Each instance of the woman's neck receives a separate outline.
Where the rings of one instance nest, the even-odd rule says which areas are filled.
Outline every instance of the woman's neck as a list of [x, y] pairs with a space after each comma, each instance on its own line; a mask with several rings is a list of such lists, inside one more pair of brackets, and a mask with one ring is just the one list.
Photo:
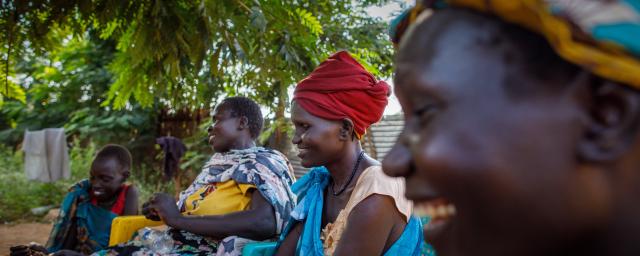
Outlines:
[[237, 141], [233, 145], [230, 149], [231, 150], [241, 150], [251, 148], [256, 146], [256, 145], [254, 140], [250, 138], [251, 139], [241, 139]]
[[[333, 184], [336, 188], [340, 188], [346, 186], [354, 171], [354, 166], [358, 160], [360, 153], [362, 150], [360, 143], [355, 143], [355, 145], [349, 148], [343, 157], [331, 163], [326, 164], [325, 166], [328, 170], [333, 180]], [[363, 161], [362, 160], [360, 164], [361, 166]], [[354, 172], [359, 172], [357, 170]]]

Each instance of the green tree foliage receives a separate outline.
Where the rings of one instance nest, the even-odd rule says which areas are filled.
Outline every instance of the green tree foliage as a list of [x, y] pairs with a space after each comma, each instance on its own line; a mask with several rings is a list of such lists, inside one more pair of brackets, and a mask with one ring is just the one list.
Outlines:
[[[210, 107], [212, 100], [221, 95], [245, 94], [280, 112], [287, 101], [286, 90], [335, 50], [346, 49], [356, 54], [377, 75], [389, 75], [391, 48], [385, 37], [385, 26], [381, 21], [367, 16], [364, 7], [386, 1], [314, 0], [207, 0], [203, 1], [185, 0], [129, 0], [3, 1], [0, 15], [5, 33], [1, 38], [6, 62], [11, 62], [11, 56], [21, 56], [26, 41], [38, 52], [59, 43], [50, 28], [62, 28], [77, 36], [83, 35], [89, 27], [98, 31], [102, 39], [111, 39], [117, 41], [117, 52], [109, 67], [115, 77], [103, 106], [111, 105], [117, 109], [125, 108], [132, 98], [145, 107], [152, 106], [157, 98], [164, 104], [177, 108], [185, 106], [191, 108]], [[14, 73], [5, 71], [5, 77], [9, 77]]]
[[[287, 123], [283, 116], [290, 100], [286, 92], [331, 53], [341, 49], [349, 50], [373, 73], [382, 77], [390, 77], [392, 48], [386, 37], [386, 23], [367, 15], [365, 7], [388, 2], [384, 0], [57, 0], [0, 0], [0, 137], [0, 141], [15, 146], [26, 129], [36, 130], [51, 127], [65, 127], [69, 136], [77, 138], [73, 152], [89, 152], [72, 161], [82, 163], [74, 173], [86, 172], [95, 149], [89, 146], [116, 143], [128, 145], [140, 167], [134, 171], [134, 178], [143, 193], [151, 193], [167, 183], [160, 182], [158, 156], [152, 154], [157, 130], [157, 118], [160, 110], [209, 109], [219, 98], [229, 95], [246, 95], [271, 108], [269, 133], [274, 133], [277, 145], [284, 141]], [[204, 122], [192, 136], [183, 139], [190, 149], [181, 168], [196, 173], [211, 150], [203, 138], [206, 124]], [[27, 193], [40, 185], [33, 185], [19, 194], [12, 195], [0, 190], [0, 199], [16, 198], [20, 202], [27, 202], [9, 214], [15, 218], [33, 206], [56, 203], [60, 198], [39, 202]], [[3, 170], [4, 177], [12, 177], [24, 184], [28, 182], [15, 167]], [[54, 188], [42, 187], [42, 194], [53, 193]], [[20, 160], [18, 153], [11, 158], [16, 167]], [[14, 205], [18, 202], [2, 201], [6, 205]], [[0, 212], [0, 219], [10, 216]], [[261, 139], [266, 141], [270, 134], [265, 134]]]
[[105, 100], [113, 78], [107, 66], [112, 62], [115, 50], [114, 43], [87, 34], [82, 38], [71, 38], [41, 55], [29, 54], [20, 59], [15, 69], [23, 83], [26, 101], [6, 101], [0, 110], [0, 119], [4, 119], [5, 127], [0, 127], [0, 141], [13, 145], [17, 144], [25, 130], [36, 130], [52, 127], [64, 127], [68, 134], [84, 141], [91, 139], [99, 144], [112, 143], [121, 143], [133, 147], [153, 143], [155, 119], [154, 108], [143, 109], [137, 104], [131, 104], [120, 110], [114, 110], [108, 107], [100, 107]]

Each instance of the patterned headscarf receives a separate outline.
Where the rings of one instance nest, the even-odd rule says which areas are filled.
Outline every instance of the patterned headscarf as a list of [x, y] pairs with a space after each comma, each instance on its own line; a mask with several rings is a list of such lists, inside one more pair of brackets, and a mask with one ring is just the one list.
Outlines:
[[435, 10], [449, 6], [469, 8], [479, 11], [495, 15], [507, 22], [517, 24], [533, 31], [545, 37], [558, 54], [564, 59], [596, 74], [603, 77], [632, 87], [640, 90], [640, 0], [485, 0], [424, 0], [392, 22], [392, 26], [390, 30], [392, 41], [397, 44], [410, 24], [420, 20], [419, 16], [426, 10]]

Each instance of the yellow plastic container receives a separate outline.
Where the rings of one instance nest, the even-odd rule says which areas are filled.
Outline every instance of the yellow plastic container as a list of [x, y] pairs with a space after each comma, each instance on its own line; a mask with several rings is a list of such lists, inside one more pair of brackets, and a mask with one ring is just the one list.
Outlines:
[[112, 222], [111, 230], [110, 234], [109, 247], [121, 243], [126, 242], [131, 239], [133, 233], [140, 229], [144, 227], [149, 227], [162, 225], [165, 224], [161, 221], [154, 221], [147, 219], [142, 215], [136, 216], [123, 216], [114, 218]]

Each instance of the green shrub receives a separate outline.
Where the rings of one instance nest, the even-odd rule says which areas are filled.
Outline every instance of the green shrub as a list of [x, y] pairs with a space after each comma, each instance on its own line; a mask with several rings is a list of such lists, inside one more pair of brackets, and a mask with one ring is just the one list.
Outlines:
[[155, 169], [148, 165], [141, 165], [136, 169], [132, 171], [132, 175], [128, 182], [135, 185], [139, 192], [139, 202], [140, 206], [145, 202], [155, 193], [160, 192], [167, 193], [173, 195], [174, 191], [173, 182], [171, 181], [164, 181], [160, 170]]
[[[23, 219], [29, 220], [36, 217], [31, 214], [30, 209], [41, 206], [52, 205], [56, 205], [60, 203], [67, 189], [71, 182], [65, 180], [52, 183], [44, 183], [36, 181], [31, 181], [26, 178], [23, 166], [23, 155], [21, 151], [14, 152], [10, 149], [0, 144], [0, 206], [0, 222], [8, 222]], [[74, 170], [74, 174], [78, 172]]]
[[[82, 179], [88, 178], [91, 165], [98, 147], [93, 143], [89, 143], [83, 147], [75, 144], [70, 151], [70, 160], [71, 178], [50, 183], [45, 183], [28, 180], [24, 171], [24, 157], [22, 151], [14, 151], [10, 148], [0, 143], [0, 223], [19, 221], [31, 221], [38, 220], [41, 216], [35, 216], [29, 211], [33, 208], [52, 205], [58, 208], [70, 186]], [[132, 176], [128, 182], [134, 184], [140, 192], [139, 203], [141, 204], [148, 200], [151, 195], [156, 192], [165, 192], [171, 194], [175, 193], [172, 181], [163, 181], [162, 173], [158, 168], [145, 164], [140, 164], [133, 167]], [[159, 159], [157, 163], [163, 163]]]
[[82, 179], [88, 178], [91, 163], [96, 150], [94, 144], [90, 144], [83, 148], [74, 145], [70, 151], [70, 162], [71, 176], [69, 179], [61, 180], [51, 183], [46, 183], [28, 180], [24, 171], [23, 159], [23, 153], [20, 151], [13, 152], [13, 150], [3, 145], [0, 145], [0, 206], [0, 222], [9, 222], [19, 220], [33, 220], [39, 217], [31, 214], [30, 209], [42, 206], [53, 205], [57, 207], [61, 202], [69, 187]]

